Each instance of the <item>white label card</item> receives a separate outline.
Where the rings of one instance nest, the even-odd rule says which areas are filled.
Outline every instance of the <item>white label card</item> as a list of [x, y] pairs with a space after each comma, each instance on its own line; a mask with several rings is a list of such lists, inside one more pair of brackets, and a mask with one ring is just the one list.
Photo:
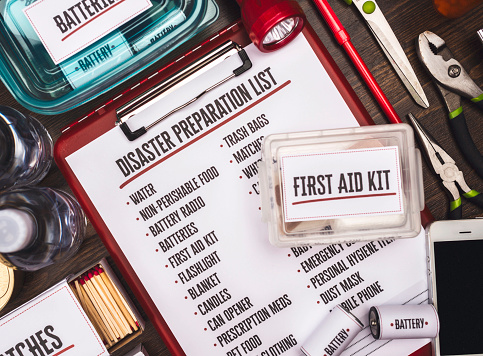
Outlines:
[[29, 303], [17, 309], [0, 320], [0, 355], [58, 355], [62, 354], [69, 355], [83, 355], [94, 356], [109, 355], [102, 341], [66, 282], [62, 282], [34, 299]]
[[26, 16], [56, 65], [82, 50], [152, 6], [151, 0], [39, 0], [24, 9]]
[[403, 213], [399, 155], [397, 146], [339, 151], [281, 156], [281, 170], [284, 202], [284, 218], [286, 222], [299, 221], [306, 221], [330, 218], [399, 214]]

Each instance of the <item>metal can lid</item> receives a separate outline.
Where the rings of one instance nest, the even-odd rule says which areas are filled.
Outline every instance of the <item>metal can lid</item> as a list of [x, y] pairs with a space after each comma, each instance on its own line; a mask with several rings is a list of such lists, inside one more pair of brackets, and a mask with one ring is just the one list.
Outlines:
[[0, 310], [2, 310], [8, 302], [12, 296], [14, 292], [15, 286], [15, 276], [13, 268], [8, 267], [0, 263]]

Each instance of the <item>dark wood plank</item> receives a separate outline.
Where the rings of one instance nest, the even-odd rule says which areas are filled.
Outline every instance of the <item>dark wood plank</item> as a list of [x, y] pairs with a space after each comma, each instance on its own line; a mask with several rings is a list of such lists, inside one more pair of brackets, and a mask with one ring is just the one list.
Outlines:
[[[422, 84], [430, 102], [430, 109], [423, 109], [416, 105], [403, 86], [371, 34], [362, 17], [354, 7], [349, 7], [341, 0], [328, 0], [351, 36], [353, 43], [400, 116], [406, 121], [405, 117], [410, 111], [415, 115], [457, 162], [471, 188], [482, 191], [483, 183], [463, 158], [457, 148], [448, 126], [447, 112], [431, 79], [419, 62], [415, 50], [415, 38], [425, 30], [431, 30], [443, 38], [478, 86], [483, 87], [483, 46], [475, 32], [483, 26], [483, 4], [456, 20], [446, 19], [435, 11], [430, 0], [403, 0], [399, 1], [379, 0], [379, 4], [405, 51]], [[71, 261], [46, 268], [26, 275], [24, 287], [18, 296], [0, 313], [0, 317], [53, 285], [69, 274], [77, 272], [106, 257], [122, 281], [119, 273], [93, 228], [89, 225], [88, 232], [79, 252]], [[220, 17], [211, 27], [195, 37], [142, 73], [105, 95], [67, 113], [51, 116], [31, 114], [43, 122], [55, 141], [60, 135], [60, 129], [76, 119], [84, 115], [141, 78], [198, 43], [215, 31], [219, 30], [239, 18], [239, 9], [234, 0], [217, 0], [221, 10]], [[310, 23], [345, 75], [370, 114], [377, 124], [388, 123], [380, 109], [346, 55], [335, 41], [329, 29], [310, 0], [299, 0]], [[424, 164], [424, 180], [426, 204], [436, 220], [446, 219], [449, 199], [438, 180]], [[137, 339], [113, 354], [122, 355], [139, 343], [143, 343], [151, 356], [168, 356], [169, 352], [148, 320], [145, 332]], [[474, 134], [473, 139], [483, 152], [483, 131], [481, 127], [481, 114], [468, 101], [464, 101], [465, 114]], [[70, 191], [68, 185], [55, 165], [41, 185]], [[0, 84], [0, 104], [10, 106], [27, 113], [13, 98], [4, 86]], [[483, 211], [463, 201], [463, 217], [470, 218], [481, 216]], [[129, 291], [128, 286], [124, 283], [125, 288]]]

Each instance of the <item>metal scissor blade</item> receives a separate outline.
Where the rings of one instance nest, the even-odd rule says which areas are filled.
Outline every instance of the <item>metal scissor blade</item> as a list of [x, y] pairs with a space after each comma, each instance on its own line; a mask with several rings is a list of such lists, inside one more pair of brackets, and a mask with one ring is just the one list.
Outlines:
[[363, 8], [365, 0], [355, 0], [354, 3], [364, 17], [376, 39], [386, 55], [396, 72], [411, 95], [418, 104], [425, 108], [429, 108], [429, 103], [422, 87], [405, 53], [390, 26], [384, 16], [382, 12], [376, 4], [373, 13], [368, 13], [367, 9]]

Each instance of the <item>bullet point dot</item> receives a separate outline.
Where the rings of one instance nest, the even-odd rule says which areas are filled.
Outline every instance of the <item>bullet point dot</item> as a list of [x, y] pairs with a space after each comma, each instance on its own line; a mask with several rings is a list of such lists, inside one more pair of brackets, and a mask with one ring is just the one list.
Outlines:
[[167, 268], [170, 266], [166, 265], [164, 266]]
[[261, 207], [257, 208], [260, 210], [261, 210]]
[[288, 254], [288, 257], [291, 257], [291, 254]]
[[220, 146], [221, 147], [223, 147], [222, 143]]
[[300, 271], [302, 270], [298, 270], [298, 273], [302, 272]]
[[158, 252], [160, 250], [157, 249], [154, 251]]
[[428, 322], [425, 322], [425, 325], [428, 325]]
[[350, 329], [346, 329], [347, 332], [350, 332]]
[[185, 299], [188, 299], [187, 295], [186, 297], [185, 295]]
[[230, 159], [230, 163], [233, 163], [232, 159], [231, 161]]
[[204, 331], [207, 331], [207, 328], [204, 328]]
[[125, 203], [128, 205], [131, 203], [127, 202]]
[[239, 176], [240, 179], [242, 179], [242, 176]]
[[139, 221], [139, 218], [136, 218], [137, 221]]
[[177, 284], [178, 282], [176, 279], [175, 283]]
[[149, 236], [148, 232], [147, 234], [146, 232], [146, 236]]
[[307, 285], [307, 288], [310, 288], [310, 285]]
[[317, 304], [320, 304], [320, 301], [317, 301]]
[[251, 195], [252, 193], [250, 190], [249, 194]]
[[214, 344], [215, 348], [217, 345], [218, 344]]
[[194, 312], [194, 315], [197, 315], [197, 312]]
[[391, 322], [390, 326], [394, 326], [393, 322], [392, 324]]

